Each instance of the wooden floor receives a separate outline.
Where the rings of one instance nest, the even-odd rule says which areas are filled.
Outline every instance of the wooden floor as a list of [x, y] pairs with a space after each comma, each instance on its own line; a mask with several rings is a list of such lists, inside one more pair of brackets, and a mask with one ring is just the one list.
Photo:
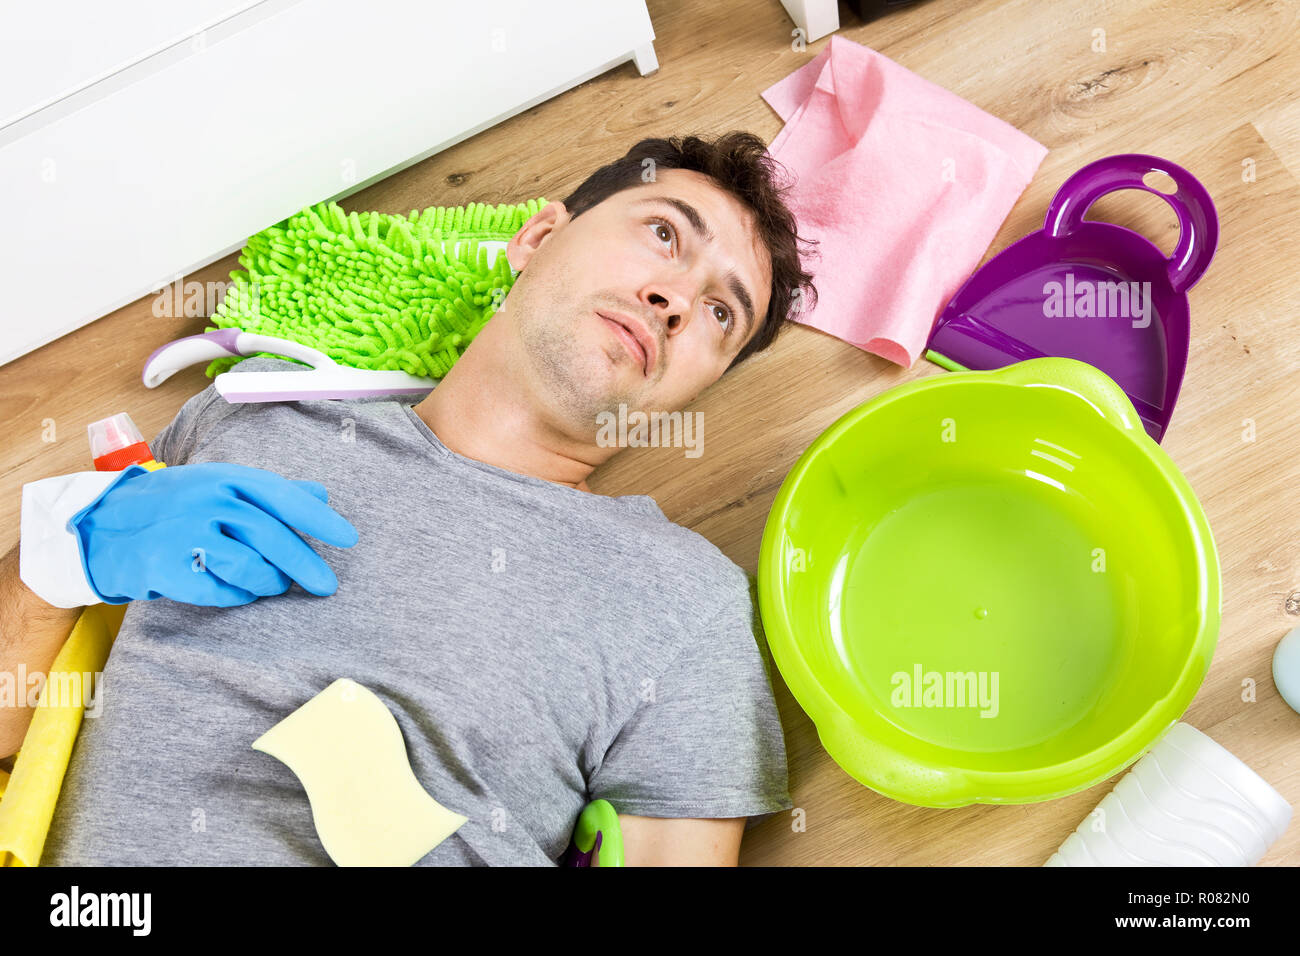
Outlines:
[[[1040, 225], [1046, 204], [1068, 173], [1096, 158], [1119, 152], [1155, 153], [1186, 167], [1206, 185], [1216, 202], [1223, 232], [1217, 258], [1191, 296], [1193, 335], [1184, 388], [1164, 446], [1189, 479], [1210, 519], [1224, 572], [1223, 623], [1213, 667], [1184, 718], [1245, 760], [1295, 805], [1300, 806], [1300, 717], [1281, 701], [1271, 681], [1271, 654], [1279, 638], [1300, 623], [1300, 300], [1296, 285], [1300, 212], [1300, 5], [1291, 2], [1014, 0], [934, 0], [860, 26], [843, 3], [841, 34], [877, 50], [1047, 144], [1051, 151], [989, 250], [989, 256]], [[770, 143], [782, 125], [758, 94], [823, 50], [828, 38], [796, 51], [779, 0], [650, 1], [661, 70], [642, 78], [627, 64], [349, 198], [344, 207], [401, 213], [420, 206], [563, 197], [591, 171], [647, 135], [748, 128]], [[891, 386], [939, 371], [923, 362], [907, 372], [814, 330], [795, 326], [772, 351], [713, 387], [696, 405], [709, 423], [707, 453], [696, 460], [659, 448], [625, 450], [592, 478], [598, 493], [652, 493], [671, 519], [700, 531], [753, 574], [766, 514], [785, 475], [804, 448], [840, 415]], [[1043, 804], [935, 811], [895, 803], [855, 783], [822, 751], [812, 725], [778, 680], [777, 691], [789, 747], [792, 797], [806, 815], [806, 831], [796, 833], [781, 814], [748, 833], [741, 858], [747, 864], [1041, 864], [1114, 784]], [[197, 367], [148, 392], [138, 382], [144, 359], [159, 344], [203, 329], [204, 321], [156, 319], [146, 298], [0, 369], [0, 514], [4, 549], [16, 542], [21, 483], [86, 467], [85, 425], [125, 409], [150, 437], [207, 381]], [[1089, 215], [1138, 229], [1169, 253], [1176, 242], [1177, 219], [1159, 198], [1129, 190], [1100, 201]], [[1263, 862], [1300, 864], [1300, 823], [1294, 823]], [[235, 265], [233, 255], [189, 278], [220, 281]], [[1104, 31], [1105, 52], [1094, 52], [1098, 29]]]

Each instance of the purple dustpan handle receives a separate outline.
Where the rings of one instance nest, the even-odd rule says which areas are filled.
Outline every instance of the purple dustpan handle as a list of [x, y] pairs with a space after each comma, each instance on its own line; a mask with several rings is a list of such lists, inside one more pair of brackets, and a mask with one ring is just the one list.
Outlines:
[[[1111, 156], [1085, 166], [1070, 177], [1058, 191], [1048, 208], [1044, 227], [1047, 234], [1056, 237], [1068, 235], [1081, 224], [1089, 207], [1101, 196], [1120, 189], [1141, 189], [1165, 199], [1176, 212], [1180, 226], [1180, 240], [1169, 260], [1168, 273], [1170, 284], [1175, 292], [1184, 293], [1198, 281], [1210, 264], [1217, 246], [1219, 227], [1214, 205], [1206, 189], [1184, 168], [1160, 157], [1136, 153]], [[1177, 187], [1176, 192], [1167, 194], [1148, 186], [1142, 177], [1153, 170], [1170, 175]]]

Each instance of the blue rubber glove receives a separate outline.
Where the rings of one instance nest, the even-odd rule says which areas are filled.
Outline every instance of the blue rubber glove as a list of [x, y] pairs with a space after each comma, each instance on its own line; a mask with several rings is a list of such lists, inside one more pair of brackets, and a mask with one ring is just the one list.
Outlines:
[[151, 470], [132, 465], [93, 502], [69, 519], [68, 526], [77, 536], [87, 582], [108, 605], [165, 597], [188, 604], [225, 607], [248, 604], [260, 597], [284, 593], [293, 580], [310, 593], [326, 596], [335, 592], [339, 581], [325, 562], [292, 528], [335, 547], [350, 547], [359, 539], [354, 526], [327, 505], [328, 491], [319, 482], [291, 480], [267, 470], [227, 463], [198, 463]]

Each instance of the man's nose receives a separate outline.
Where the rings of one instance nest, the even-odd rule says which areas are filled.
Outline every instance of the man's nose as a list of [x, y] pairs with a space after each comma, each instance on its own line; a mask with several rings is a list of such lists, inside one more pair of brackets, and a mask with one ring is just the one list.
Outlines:
[[655, 317], [667, 335], [680, 334], [689, 324], [691, 312], [690, 296], [664, 287], [650, 295], [650, 301]]

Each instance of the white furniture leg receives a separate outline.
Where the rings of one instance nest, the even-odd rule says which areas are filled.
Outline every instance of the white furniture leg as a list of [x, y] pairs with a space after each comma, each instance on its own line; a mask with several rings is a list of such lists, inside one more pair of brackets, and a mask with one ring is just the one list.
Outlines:
[[837, 0], [781, 0], [786, 11], [797, 26], [804, 30], [806, 42], [813, 42], [839, 29], [839, 12]]
[[640, 75], [644, 76], [657, 71], [659, 66], [653, 43], [647, 43], [633, 50], [633, 62]]

